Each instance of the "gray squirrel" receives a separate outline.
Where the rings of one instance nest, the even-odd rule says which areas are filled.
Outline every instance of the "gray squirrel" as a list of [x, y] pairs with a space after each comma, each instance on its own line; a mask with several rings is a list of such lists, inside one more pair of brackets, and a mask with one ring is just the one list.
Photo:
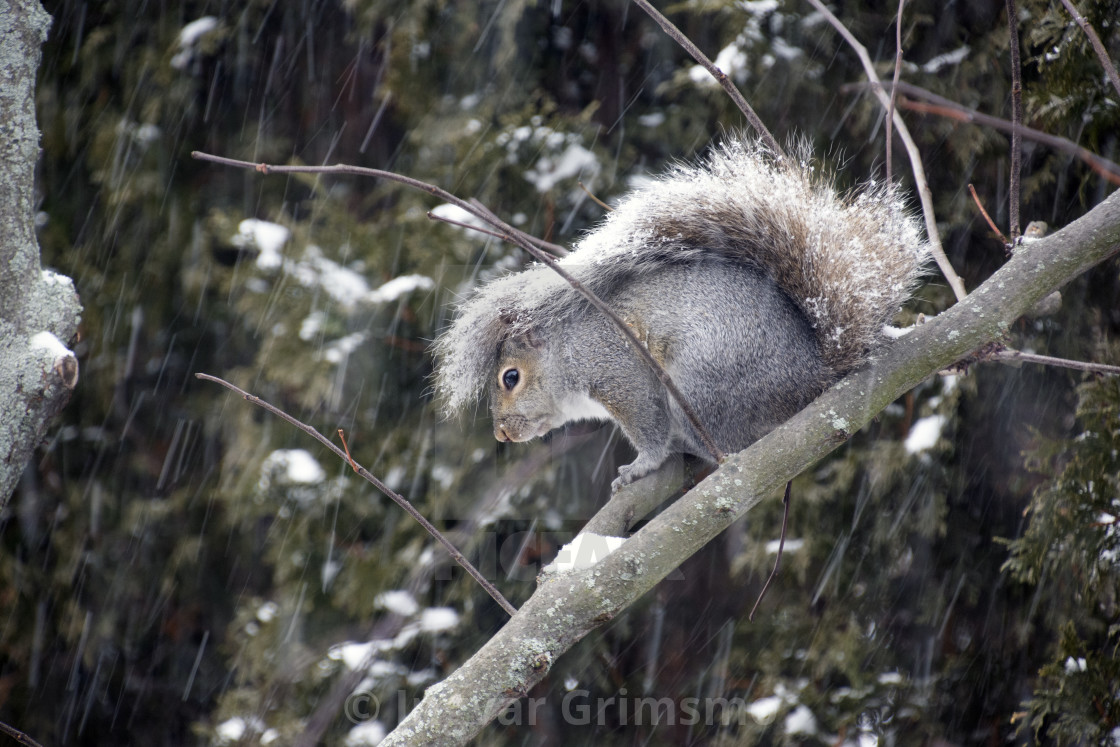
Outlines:
[[[722, 451], [740, 451], [792, 416], [845, 374], [862, 364], [885, 339], [883, 330], [914, 289], [930, 253], [917, 224], [891, 186], [871, 187], [843, 197], [802, 158], [775, 157], [755, 142], [732, 137], [696, 166], [681, 165], [629, 195], [559, 263], [621, 316], [671, 377]], [[614, 489], [651, 473], [676, 451], [712, 458], [674, 400], [614, 324], [553, 270], [539, 263], [484, 285], [460, 307], [454, 321], [436, 340], [436, 389], [450, 415], [489, 391], [495, 436], [499, 441], [527, 441], [575, 420], [614, 420], [638, 453], [635, 461], [619, 470]]]

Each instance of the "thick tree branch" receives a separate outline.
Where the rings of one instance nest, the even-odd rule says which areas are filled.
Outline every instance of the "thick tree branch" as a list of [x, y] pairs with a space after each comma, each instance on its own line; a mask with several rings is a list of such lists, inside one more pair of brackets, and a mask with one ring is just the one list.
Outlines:
[[1066, 282], [1120, 250], [1120, 193], [1115, 193], [1087, 215], [1057, 233], [1027, 245], [969, 297], [891, 345], [867, 365], [835, 385], [801, 413], [744, 451], [728, 457], [720, 468], [591, 569], [543, 579], [541, 586], [499, 633], [446, 680], [428, 689], [423, 700], [381, 744], [386, 745], [460, 745], [472, 739], [504, 706], [526, 693], [576, 641], [621, 611], [764, 498], [775, 494], [783, 484], [837, 447], [885, 407], [921, 381], [986, 343], [1000, 339], [1018, 317]]

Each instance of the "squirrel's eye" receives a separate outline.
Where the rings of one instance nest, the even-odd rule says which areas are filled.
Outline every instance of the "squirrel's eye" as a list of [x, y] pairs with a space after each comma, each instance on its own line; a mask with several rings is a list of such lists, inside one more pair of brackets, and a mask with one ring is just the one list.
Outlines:
[[520, 377], [519, 371], [515, 368], [510, 368], [503, 372], [501, 376], [501, 382], [504, 388], [508, 391], [512, 391], [519, 381]]

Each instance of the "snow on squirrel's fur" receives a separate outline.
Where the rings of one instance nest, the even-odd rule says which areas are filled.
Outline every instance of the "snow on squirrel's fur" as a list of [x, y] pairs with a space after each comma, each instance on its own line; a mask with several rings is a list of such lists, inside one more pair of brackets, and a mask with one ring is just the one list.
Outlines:
[[[882, 330], [912, 291], [930, 255], [917, 224], [894, 189], [873, 186], [849, 195], [838, 195], [829, 181], [816, 174], [807, 157], [777, 159], [756, 143], [734, 138], [718, 147], [699, 166], [679, 165], [628, 196], [559, 263], [600, 298], [632, 278], [670, 263], [680, 264], [720, 255], [751, 263], [766, 271], [799, 307], [815, 329], [824, 362], [840, 375], [857, 366], [883, 338]], [[561, 323], [575, 313], [587, 313], [585, 298], [554, 271], [537, 262], [526, 269], [500, 278], [483, 286], [460, 307], [454, 323], [436, 339], [436, 389], [450, 415], [485, 393], [498, 346], [505, 336]]]

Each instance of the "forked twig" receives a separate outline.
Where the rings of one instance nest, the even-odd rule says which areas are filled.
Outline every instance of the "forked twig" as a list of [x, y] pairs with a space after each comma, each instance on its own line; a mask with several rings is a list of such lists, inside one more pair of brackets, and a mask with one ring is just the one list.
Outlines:
[[345, 452], [345, 457], [356, 474], [359, 473], [359, 466], [355, 461], [350, 453], [349, 447], [345, 435], [344, 429], [339, 428], [337, 431], [339, 437], [343, 445]]
[[491, 230], [443, 216], [438, 214], [433, 211], [427, 211], [426, 215], [430, 219], [438, 222], [442, 222], [452, 226], [484, 234], [504, 241], [508, 238], [503, 234]]
[[[918, 149], [904, 121], [896, 110], [891, 117], [906, 148], [921, 204], [932, 255], [953, 291], [958, 301], [968, 295], [962, 281], [951, 265], [942, 247], [934, 213], [932, 195]], [[890, 102], [866, 49], [831, 11], [819, 0], [808, 0], [820, 12], [854, 50], [859, 58], [875, 95], [885, 109], [889, 108]]]
[[196, 378], [216, 383], [236, 393], [251, 403], [256, 405], [279, 417], [313, 437], [349, 464], [360, 475], [407, 512], [411, 516], [432, 536], [444, 547], [455, 561], [466, 570], [511, 617], [518, 611], [509, 603], [495, 586], [482, 575], [442, 533], [433, 525], [406, 499], [389, 488], [380, 480], [350, 458], [348, 448], [344, 451], [312, 427], [300, 421], [274, 405], [257, 397], [218, 377], [202, 373], [195, 373]]
[[254, 163], [193, 151], [191, 155], [196, 159], [241, 168], [251, 168], [263, 174], [280, 173], [348, 174], [378, 178], [399, 183], [427, 193], [454, 205], [483, 220], [500, 231], [507, 240], [515, 244], [565, 279], [575, 290], [583, 295], [595, 308], [608, 317], [652, 370], [694, 428], [705, 447], [718, 464], [725, 456], [682, 393], [645, 345], [641, 342], [632, 328], [595, 294], [556, 262], [555, 258], [545, 253], [521, 232], [506, 223], [492, 213], [458, 197], [434, 185], [389, 171], [342, 164], [330, 166], [280, 166], [263, 163]]
[[645, 12], [680, 46], [712, 75], [744, 115], [771, 152], [778, 156], [784, 156], [784, 152], [760, 118], [725, 73], [716, 66], [707, 56], [670, 21], [646, 0], [632, 0], [635, 4]]
[[1007, 239], [1002, 233], [992, 219], [984, 207], [979, 198], [974, 186], [970, 183], [968, 186], [969, 191], [980, 212], [994, 233], [999, 236], [1002, 243], [1006, 246], [1010, 245]]
[[774, 566], [761, 591], [747, 619], [753, 622], [757, 609], [769, 587], [779, 571], [782, 557], [787, 529], [792, 481], [786, 483], [786, 485], [783, 501], [784, 505], [781, 531], [780, 535], [779, 544]]
[[[558, 257], [562, 257], [566, 256], [570, 253], [568, 249], [560, 245], [546, 241], [533, 235], [510, 226], [510, 228], [519, 236], [525, 240]], [[489, 222], [493, 225], [493, 221], [500, 221], [496, 214], [476, 198], [469, 199], [469, 203], [488, 217]]]

